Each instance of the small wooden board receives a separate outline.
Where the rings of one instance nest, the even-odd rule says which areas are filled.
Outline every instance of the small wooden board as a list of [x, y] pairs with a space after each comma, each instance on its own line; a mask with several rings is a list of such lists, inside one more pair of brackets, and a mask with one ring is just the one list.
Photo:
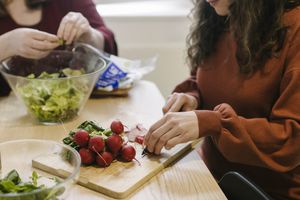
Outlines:
[[[138, 144], [133, 144], [136, 149], [136, 159], [140, 162], [140, 166], [137, 161], [127, 162], [128, 163], [116, 161], [112, 163], [109, 167], [101, 168], [94, 166], [82, 166], [80, 170], [80, 175], [78, 180], [78, 184], [114, 198], [125, 198], [142, 185], [159, 172], [188, 151], [192, 146], [190, 142], [185, 144], [181, 144], [176, 146], [169, 151], [163, 150], [161, 156], [142, 156], [141, 154], [143, 150], [142, 146]], [[61, 164], [59, 156], [53, 157], [46, 157], [38, 158], [32, 161], [32, 166], [57, 176], [66, 176], [69, 172], [68, 166]]]
[[98, 89], [93, 90], [92, 94], [91, 95], [92, 98], [96, 98], [109, 97], [124, 97], [128, 96], [129, 92], [131, 88], [130, 86], [130, 88], [120, 89], [116, 89], [112, 91], [96, 90]]

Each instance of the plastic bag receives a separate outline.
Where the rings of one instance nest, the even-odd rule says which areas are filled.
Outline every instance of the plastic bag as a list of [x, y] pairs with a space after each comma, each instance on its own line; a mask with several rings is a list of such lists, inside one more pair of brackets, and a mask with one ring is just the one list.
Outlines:
[[107, 92], [111, 92], [121, 90], [128, 91], [133, 85], [136, 81], [142, 79], [142, 77], [155, 69], [156, 64], [158, 56], [154, 56], [154, 57], [143, 60], [131, 60], [112, 55], [103, 54], [103, 58], [108, 62], [107, 66], [103, 72], [100, 76], [96, 84], [96, 93]]

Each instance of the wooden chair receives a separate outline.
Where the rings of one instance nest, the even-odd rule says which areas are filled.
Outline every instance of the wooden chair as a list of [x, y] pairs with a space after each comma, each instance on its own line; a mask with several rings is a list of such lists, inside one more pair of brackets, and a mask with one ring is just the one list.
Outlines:
[[230, 171], [225, 174], [218, 183], [220, 187], [221, 188], [228, 199], [229, 200], [272, 200], [272, 198], [256, 185], [246, 177], [239, 173], [234, 171]]

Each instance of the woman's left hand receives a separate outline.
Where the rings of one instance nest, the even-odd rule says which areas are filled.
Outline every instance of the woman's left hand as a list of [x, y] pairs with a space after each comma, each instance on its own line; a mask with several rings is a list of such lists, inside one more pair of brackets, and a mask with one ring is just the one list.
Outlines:
[[184, 143], [198, 138], [199, 136], [198, 119], [196, 114], [193, 110], [188, 112], [172, 112], [168, 113], [161, 119], [151, 126], [148, 132], [145, 137], [144, 143], [147, 147], [148, 151], [153, 152], [159, 155], [163, 147], [170, 149], [176, 145], [180, 143]]
[[87, 34], [92, 33], [93, 29], [90, 25], [88, 21], [81, 13], [75, 12], [69, 12], [62, 20], [59, 27], [57, 34], [58, 37], [66, 41], [66, 44], [70, 44], [74, 41], [78, 39], [85, 34]]

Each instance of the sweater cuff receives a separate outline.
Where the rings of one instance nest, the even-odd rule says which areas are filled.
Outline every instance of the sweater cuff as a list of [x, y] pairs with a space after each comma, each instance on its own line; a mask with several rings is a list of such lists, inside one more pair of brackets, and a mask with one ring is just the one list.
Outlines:
[[207, 136], [214, 136], [220, 134], [222, 129], [221, 120], [221, 115], [220, 113], [216, 111], [202, 110], [195, 110], [194, 112], [196, 113], [198, 120], [199, 134], [199, 138]]
[[118, 55], [118, 50], [117, 45], [114, 39], [113, 35], [106, 33], [108, 32], [102, 31], [100, 32], [103, 34], [104, 40], [104, 52], [115, 55]]

